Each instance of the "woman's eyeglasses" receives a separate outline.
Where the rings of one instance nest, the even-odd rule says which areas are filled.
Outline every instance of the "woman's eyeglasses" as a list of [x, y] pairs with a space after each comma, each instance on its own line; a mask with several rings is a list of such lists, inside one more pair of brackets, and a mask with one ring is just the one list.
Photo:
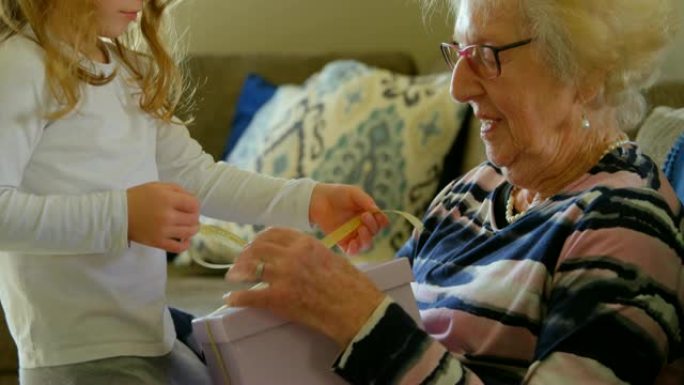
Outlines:
[[494, 46], [478, 44], [467, 46], [460, 48], [458, 43], [454, 42], [450, 43], [441, 43], [440, 48], [443, 56], [448, 66], [452, 71], [461, 57], [465, 58], [473, 71], [482, 78], [487, 79], [497, 78], [501, 73], [501, 66], [499, 58], [499, 53], [503, 51], [529, 44], [534, 39], [528, 39], [501, 46]]

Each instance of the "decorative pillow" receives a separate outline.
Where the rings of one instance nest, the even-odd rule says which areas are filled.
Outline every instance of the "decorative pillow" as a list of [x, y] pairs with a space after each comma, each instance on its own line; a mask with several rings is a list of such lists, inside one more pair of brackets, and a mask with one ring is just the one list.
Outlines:
[[[466, 115], [466, 106], [454, 102], [449, 95], [450, 73], [412, 77], [396, 74], [352, 61], [337, 61], [329, 64], [318, 74], [309, 79], [303, 87], [281, 87], [274, 96], [256, 115], [227, 161], [242, 168], [285, 178], [311, 177], [320, 181], [358, 185], [372, 196], [381, 208], [404, 210], [420, 217], [435, 194], [442, 170], [444, 159], [451, 146]], [[366, 261], [388, 260], [408, 238], [412, 229], [410, 224], [392, 216], [390, 226], [375, 238], [374, 248], [361, 257]], [[219, 225], [250, 239], [259, 229], [203, 218], [203, 222]], [[204, 253], [202, 258], [215, 260], [222, 252]], [[196, 246], [208, 251], [206, 240], [195, 239]], [[230, 259], [230, 252], [225, 252], [222, 257]]]
[[662, 106], [655, 108], [646, 119], [637, 133], [636, 140], [643, 152], [650, 156], [660, 167], [663, 167], [667, 155], [679, 136], [684, 132], [684, 109], [674, 109], [670, 107]]
[[227, 139], [222, 158], [225, 159], [230, 153], [251, 122], [254, 116], [261, 107], [272, 98], [278, 88], [257, 74], [249, 73], [245, 80], [236, 106], [234, 118], [231, 127], [230, 133]]
[[[675, 144], [667, 155], [663, 170], [674, 189], [680, 201], [684, 203], [684, 133], [680, 135]], [[684, 120], [682, 120], [682, 125], [684, 125]]]
[[290, 109], [303, 94], [304, 90], [304, 86], [284, 85], [277, 88], [275, 93], [269, 102], [265, 103], [262, 107], [255, 115], [233, 150], [224, 160], [239, 168], [253, 170], [253, 160], [262, 154], [264, 150], [273, 125], [282, 120], [287, 119]]

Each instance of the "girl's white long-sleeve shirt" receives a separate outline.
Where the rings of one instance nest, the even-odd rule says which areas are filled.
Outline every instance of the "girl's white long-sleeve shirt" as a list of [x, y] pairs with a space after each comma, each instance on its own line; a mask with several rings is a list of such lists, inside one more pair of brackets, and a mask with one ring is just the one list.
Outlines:
[[55, 105], [47, 86], [43, 50], [33, 40], [17, 35], [0, 44], [0, 299], [12, 334], [18, 346], [20, 366], [24, 368], [54, 366], [125, 355], [160, 356], [171, 350], [176, 334], [165, 302], [166, 258], [164, 251], [128, 241], [126, 189], [155, 180], [179, 184], [202, 202], [202, 214], [231, 221], [309, 228], [308, 209], [314, 182], [307, 179], [292, 181], [272, 178], [236, 169], [224, 163], [217, 163], [192, 139], [184, 126], [163, 123], [142, 111], [138, 103], [138, 90], [114, 56], [109, 64], [91, 64], [96, 71], [107, 75], [117, 71], [115, 79], [103, 86], [84, 85], [78, 108], [62, 119], [50, 121], [45, 118]]

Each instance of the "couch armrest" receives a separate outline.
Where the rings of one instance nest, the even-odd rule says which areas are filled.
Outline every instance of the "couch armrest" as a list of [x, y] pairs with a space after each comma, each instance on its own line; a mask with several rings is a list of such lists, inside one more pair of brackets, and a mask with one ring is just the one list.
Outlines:
[[5, 372], [16, 372], [18, 369], [17, 351], [13, 340], [8, 331], [5, 320], [4, 311], [0, 307], [0, 373]]

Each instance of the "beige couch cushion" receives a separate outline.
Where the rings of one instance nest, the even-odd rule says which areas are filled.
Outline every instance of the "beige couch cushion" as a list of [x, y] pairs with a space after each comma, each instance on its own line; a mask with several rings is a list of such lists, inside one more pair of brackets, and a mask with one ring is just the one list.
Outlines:
[[649, 109], [652, 109], [658, 106], [666, 106], [678, 108], [684, 107], [684, 81], [680, 80], [670, 80], [657, 83], [646, 91], [645, 96], [647, 100]]
[[637, 135], [636, 140], [643, 152], [648, 155], [662, 168], [663, 164], [668, 153], [678, 138], [684, 131], [684, 108], [676, 109], [669, 107], [662, 106], [654, 109], [641, 126]]

